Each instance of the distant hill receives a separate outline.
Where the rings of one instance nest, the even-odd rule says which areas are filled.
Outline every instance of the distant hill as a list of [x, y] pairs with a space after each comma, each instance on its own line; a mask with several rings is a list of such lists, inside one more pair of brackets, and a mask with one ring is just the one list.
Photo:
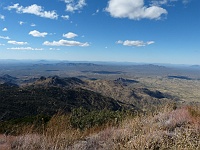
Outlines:
[[115, 83], [125, 85], [125, 86], [129, 84], [136, 83], [140, 83], [138, 81], [131, 79], [117, 78], [119, 79], [114, 80]]
[[191, 80], [193, 79], [185, 76], [168, 76], [169, 79], [174, 79], [172, 78], [179, 79]]
[[83, 81], [79, 79], [74, 77], [66, 78], [61, 78], [57, 76], [47, 77], [48, 78], [41, 76], [43, 77], [41, 77], [38, 79], [32, 82], [31, 81], [29, 85], [36, 87], [53, 87], [51, 86], [56, 87], [72, 87], [83, 84], [85, 83]]
[[200, 69], [200, 65], [191, 65], [193, 66], [189, 66], [192, 68]]
[[15, 84], [17, 79], [16, 77], [13, 77], [7, 74], [6, 74], [2, 76], [0, 76], [0, 83], [3, 84], [4, 83]]

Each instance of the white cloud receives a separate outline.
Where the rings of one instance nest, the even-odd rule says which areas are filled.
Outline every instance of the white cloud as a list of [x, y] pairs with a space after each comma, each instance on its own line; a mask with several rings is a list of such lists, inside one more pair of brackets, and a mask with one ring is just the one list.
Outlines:
[[155, 41], [149, 41], [145, 43], [148, 45], [150, 45], [155, 43]]
[[44, 32], [40, 32], [36, 30], [32, 30], [34, 31], [30, 31], [29, 34], [30, 35], [34, 36], [35, 37], [44, 37], [49, 33]]
[[156, 6], [166, 5], [170, 6], [175, 2], [181, 1], [183, 4], [187, 4], [192, 0], [151, 0], [152, 5], [158, 5]]
[[6, 42], [9, 44], [18, 45], [27, 45], [28, 43], [27, 42], [23, 42], [11, 41]]
[[67, 38], [71, 39], [69, 38], [74, 38], [78, 36], [77, 34], [70, 32], [66, 33], [68, 34], [63, 34], [63, 37]]
[[55, 41], [51, 42], [47, 41], [44, 42], [43, 45], [50, 46], [77, 46], [86, 47], [90, 45], [86, 42], [87, 43], [83, 43], [76, 41], [71, 41], [65, 40], [61, 39], [63, 40]]
[[7, 28], [3, 28], [3, 29], [1, 30], [5, 32], [9, 30]]
[[56, 33], [49, 33], [49, 35], [56, 35]]
[[69, 20], [69, 15], [62, 15], [61, 17], [66, 20]]
[[77, 11], [78, 11], [84, 7], [85, 5], [86, 7], [86, 3], [85, 0], [64, 0], [66, 4], [66, 11], [72, 12]]
[[182, 0], [183, 2], [183, 4], [187, 4], [192, 0]]
[[123, 41], [120, 40], [115, 43], [119, 44], [123, 44]]
[[34, 27], [37, 25], [33, 23], [32, 22], [31, 26]]
[[142, 41], [131, 41], [127, 40], [123, 42], [123, 45], [126, 46], [134, 46], [139, 47], [147, 45]]
[[1, 44], [0, 42], [0, 46], [4, 46], [6, 44]]
[[167, 4], [170, 0], [153, 0], [151, 1], [152, 5], [157, 5], [158, 6]]
[[19, 20], [19, 24], [22, 25], [26, 22], [20, 21]]
[[125, 46], [131, 46], [140, 47], [150, 45], [156, 43], [153, 41], [148, 41], [146, 42], [137, 40], [135, 41], [131, 41], [129, 40], [123, 41], [120, 40], [115, 43], [120, 44], [121, 44]]
[[0, 18], [1, 20], [5, 20], [5, 16], [0, 14]]
[[9, 40], [10, 39], [7, 35], [6, 37], [4, 36], [0, 36], [0, 40], [1, 39]]
[[61, 50], [58, 48], [49, 48], [49, 50]]
[[11, 48], [6, 48], [9, 50], [43, 50], [43, 48], [39, 48], [25, 47], [13, 47]]
[[135, 20], [138, 20], [146, 18], [147, 19], [160, 19], [162, 15], [166, 15], [168, 11], [158, 6], [152, 6], [148, 7], [144, 5], [144, 0], [109, 0], [107, 8], [105, 10], [110, 13], [111, 16], [115, 18], [127, 18]]
[[99, 9], [97, 9], [95, 13], [91, 14], [94, 15], [95, 15], [99, 13]]
[[46, 11], [42, 8], [44, 7], [39, 6], [35, 4], [34, 4], [30, 6], [25, 7], [21, 6], [20, 7], [18, 3], [16, 4], [15, 4], [12, 6], [8, 6], [7, 9], [9, 10], [16, 9], [16, 12], [19, 13], [25, 13], [32, 14], [42, 17], [52, 19], [56, 19], [58, 18], [58, 14], [54, 11], [56, 10], [50, 11]]

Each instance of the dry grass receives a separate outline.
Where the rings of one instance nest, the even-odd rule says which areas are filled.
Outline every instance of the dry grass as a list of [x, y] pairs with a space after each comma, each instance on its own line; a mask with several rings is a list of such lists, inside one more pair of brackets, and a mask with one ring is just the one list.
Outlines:
[[152, 114], [148, 114], [140, 116], [133, 117], [129, 116], [126, 118], [119, 124], [115, 126], [111, 126], [107, 124], [102, 126], [98, 126], [82, 131], [72, 128], [70, 124], [68, 115], [63, 115], [59, 114], [54, 116], [50, 121], [44, 128], [42, 133], [38, 134], [31, 131], [27, 129], [27, 133], [17, 137], [11, 141], [11, 148], [15, 150], [60, 150], [92, 150], [96, 149], [101, 150], [110, 150], [114, 149], [119, 150], [131, 150], [138, 149], [142, 150], [149, 149], [155, 150], [160, 149], [172, 149], [177, 150], [200, 149], [200, 107], [196, 106], [186, 106], [173, 110], [170, 106], [166, 106]]
[[176, 110], [171, 111], [173, 110], [166, 108], [161, 112], [156, 115], [152, 115], [138, 116], [134, 118], [128, 118], [122, 122], [122, 124], [118, 127], [111, 127], [106, 129], [87, 138], [83, 141], [79, 141], [70, 148], [73, 149], [82, 149], [86, 150], [91, 149], [116, 149], [123, 150], [131, 149], [129, 150], [137, 149], [135, 150], [141, 149], [139, 150], [150, 149], [188, 149], [200, 149], [200, 143], [199, 116], [194, 116], [190, 113], [190, 109], [194, 109], [189, 107], [184, 107]]
[[[150, 116], [146, 117], [139, 121], [141, 123], [140, 126], [139, 134], [133, 130], [133, 134], [135, 134], [135, 136], [130, 139], [124, 146], [128, 149], [199, 149], [200, 147], [200, 133], [199, 128], [198, 130], [200, 124], [195, 121], [199, 120], [199, 118], [193, 117], [190, 113], [187, 107], [183, 107], [183, 108], [168, 112], [162, 112], [158, 114], [155, 116]], [[136, 129], [138, 125], [133, 127], [133, 129]]]

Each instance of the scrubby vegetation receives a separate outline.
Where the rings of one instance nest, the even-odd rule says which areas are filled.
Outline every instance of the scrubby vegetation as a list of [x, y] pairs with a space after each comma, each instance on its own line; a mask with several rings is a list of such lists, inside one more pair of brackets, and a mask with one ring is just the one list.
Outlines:
[[[9, 149], [18, 150], [88, 150], [140, 150], [153, 149], [151, 150], [168, 149], [178, 150], [187, 149], [200, 149], [200, 106], [198, 102], [189, 103], [182, 103], [182, 97], [171, 95], [168, 89], [156, 88], [146, 81], [120, 78], [116, 80], [82, 80], [75, 78], [61, 78], [57, 76], [52, 77], [42, 77], [30, 81], [25, 85], [18, 85], [6, 82], [0, 85], [0, 149], [11, 150]], [[158, 79], [156, 82], [163, 83], [163, 81]], [[172, 79], [175, 84], [177, 79]], [[12, 78], [9, 76], [3, 76], [7, 78]], [[191, 80], [185, 80], [183, 81], [191, 82]], [[145, 87], [142, 83], [146, 83]], [[162, 87], [166, 87], [165, 83]], [[196, 87], [199, 87], [197, 83]]]
[[[38, 150], [55, 149], [62, 150], [67, 149], [76, 150], [83, 149], [81, 150], [96, 149], [110, 149], [108, 150], [117, 149], [121, 150], [130, 149], [155, 149], [200, 149], [200, 106], [182, 106], [175, 109], [173, 105], [169, 105], [161, 106], [154, 112], [143, 114], [145, 113], [134, 114], [127, 112], [110, 111], [106, 110], [100, 111], [94, 111], [90, 112], [84, 109], [85, 108], [74, 109], [71, 114], [67, 114], [59, 113], [47, 120], [40, 118], [41, 122], [34, 122], [31, 124], [24, 124], [23, 128], [21, 127], [17, 135], [9, 140], [9, 135], [7, 136], [7, 140], [10, 144], [10, 149], [23, 150], [27, 149]], [[6, 136], [1, 139], [1, 143], [6, 142]], [[19, 128], [13, 128], [13, 130], [19, 130]], [[19, 125], [17, 121], [15, 125]]]
[[44, 115], [51, 116], [61, 110], [65, 112], [71, 112], [75, 108], [83, 107], [89, 111], [106, 109], [111, 110], [121, 110], [123, 107], [119, 105], [117, 101], [111, 98], [103, 96], [98, 93], [80, 88], [73, 89], [57, 87], [30, 87], [32, 86], [22, 88], [14, 86], [4, 85], [0, 85], [0, 121], [6, 121], [6, 120], [22, 118], [31, 116]]

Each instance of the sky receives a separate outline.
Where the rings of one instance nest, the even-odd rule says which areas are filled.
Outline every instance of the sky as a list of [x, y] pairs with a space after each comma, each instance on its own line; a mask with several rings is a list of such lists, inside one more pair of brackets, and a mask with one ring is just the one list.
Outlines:
[[101, 0], [97, 1], [93, 0], [0, 0], [0, 59], [57, 60], [82, 61], [104, 61], [150, 63], [192, 64], [200, 64], [200, 0]]

